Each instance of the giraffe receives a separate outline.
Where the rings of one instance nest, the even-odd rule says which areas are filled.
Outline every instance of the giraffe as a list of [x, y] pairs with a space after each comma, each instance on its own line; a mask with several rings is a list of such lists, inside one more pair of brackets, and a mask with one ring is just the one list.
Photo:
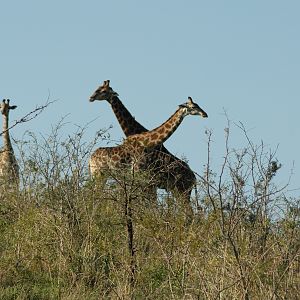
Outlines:
[[[206, 119], [207, 113], [198, 106], [198, 104], [194, 103], [191, 97], [189, 97], [186, 103], [179, 105], [179, 107], [171, 117], [160, 126], [152, 130], [128, 136], [120, 146], [112, 147], [98, 148], [91, 156], [89, 163], [89, 167], [91, 175], [101, 174], [104, 170], [111, 169], [119, 169], [130, 165], [138, 169], [147, 169], [153, 158], [155, 159], [157, 156], [152, 154], [151, 150], [165, 142], [176, 130], [183, 120], [188, 115], [199, 115]], [[150, 160], [149, 157], [149, 149], [150, 151]], [[161, 152], [157, 151], [155, 152], [159, 153]]]
[[[194, 173], [186, 162], [180, 159], [168, 151], [163, 144], [161, 144], [149, 150], [148, 156], [152, 164], [152, 171], [155, 176], [156, 188], [160, 188], [173, 193], [174, 194], [180, 194], [187, 201], [189, 201], [192, 190], [196, 183], [196, 177]], [[117, 93], [110, 87], [110, 81], [106, 80], [101, 86], [100, 85], [90, 98], [90, 102], [105, 100], [109, 102], [116, 117], [126, 137], [137, 134], [149, 131], [137, 121], [135, 119], [127, 109], [119, 98]]]
[[18, 107], [14, 105], [10, 106], [10, 101], [8, 98], [7, 100], [3, 99], [2, 103], [0, 104], [1, 112], [3, 116], [3, 130], [2, 132], [4, 145], [0, 152], [0, 185], [17, 186], [19, 185], [19, 168], [15, 157], [10, 138], [8, 124], [9, 118], [9, 114], [10, 110], [13, 110]]

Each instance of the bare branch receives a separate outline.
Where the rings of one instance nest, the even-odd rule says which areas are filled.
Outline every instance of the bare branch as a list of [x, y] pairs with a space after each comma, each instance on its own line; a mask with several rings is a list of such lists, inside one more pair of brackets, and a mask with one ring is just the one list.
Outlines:
[[28, 113], [20, 119], [15, 121], [13, 125], [10, 126], [7, 130], [0, 132], [0, 136], [1, 136], [7, 131], [8, 131], [13, 128], [19, 124], [28, 122], [35, 118], [44, 111], [44, 109], [48, 107], [51, 104], [57, 101], [58, 100], [49, 101], [49, 98], [48, 98], [45, 104], [38, 106], [33, 110]]

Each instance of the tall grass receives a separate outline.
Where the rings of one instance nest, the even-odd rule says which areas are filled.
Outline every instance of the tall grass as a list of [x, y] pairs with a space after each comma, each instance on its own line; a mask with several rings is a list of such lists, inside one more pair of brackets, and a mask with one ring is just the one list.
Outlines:
[[100, 131], [91, 143], [85, 143], [84, 128], [77, 128], [76, 133], [63, 138], [63, 124], [58, 124], [47, 137], [38, 137], [33, 133], [27, 133], [18, 144], [20, 165], [22, 174], [20, 191], [1, 192], [0, 209], [0, 299], [297, 299], [300, 288], [300, 222], [299, 199], [286, 199], [283, 187], [277, 187], [273, 182], [281, 167], [273, 153], [265, 149], [263, 144], [255, 145], [249, 139], [245, 147], [239, 150], [230, 149], [228, 128], [226, 134], [224, 160], [221, 170], [218, 174], [211, 168], [212, 162], [210, 157], [212, 133], [207, 131], [207, 162], [197, 185], [197, 192], [191, 199], [194, 212], [192, 220], [187, 223], [185, 204], [180, 198], [165, 194], [159, 197], [159, 201], [146, 189], [152, 182], [151, 174], [126, 172], [121, 170], [107, 172], [111, 179], [103, 186], [98, 178], [90, 179], [87, 170], [87, 160], [97, 144], [105, 139], [106, 131]]

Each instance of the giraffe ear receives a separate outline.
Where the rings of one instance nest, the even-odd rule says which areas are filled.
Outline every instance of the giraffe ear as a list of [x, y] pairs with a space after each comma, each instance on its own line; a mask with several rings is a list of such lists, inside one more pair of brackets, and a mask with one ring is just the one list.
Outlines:
[[9, 109], [16, 109], [18, 107], [15, 105], [11, 106], [9, 106]]

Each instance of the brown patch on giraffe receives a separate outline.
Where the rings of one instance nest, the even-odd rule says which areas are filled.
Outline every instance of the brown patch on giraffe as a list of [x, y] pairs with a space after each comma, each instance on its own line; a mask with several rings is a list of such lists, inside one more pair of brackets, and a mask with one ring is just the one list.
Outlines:
[[119, 160], [119, 157], [117, 155], [113, 155], [112, 158], [113, 161], [115, 162]]
[[[127, 132], [134, 132], [135, 128], [134, 127], [132, 124], [127, 124], [127, 129], [126, 127]], [[125, 124], [125, 123], [126, 122], [122, 123]]]
[[118, 152], [118, 148], [112, 148], [112, 153], [113, 155], [117, 153]]
[[165, 128], [164, 127], [160, 128], [157, 132], [160, 134], [163, 134], [165, 132]]
[[151, 137], [152, 140], [155, 140], [160, 136], [156, 133], [154, 133]]
[[165, 126], [168, 130], [169, 129], [172, 127], [170, 123], [166, 123], [168, 124], [165, 124]]
[[161, 140], [165, 137], [164, 136], [162, 133], [161, 135], [159, 135], [158, 139]]

